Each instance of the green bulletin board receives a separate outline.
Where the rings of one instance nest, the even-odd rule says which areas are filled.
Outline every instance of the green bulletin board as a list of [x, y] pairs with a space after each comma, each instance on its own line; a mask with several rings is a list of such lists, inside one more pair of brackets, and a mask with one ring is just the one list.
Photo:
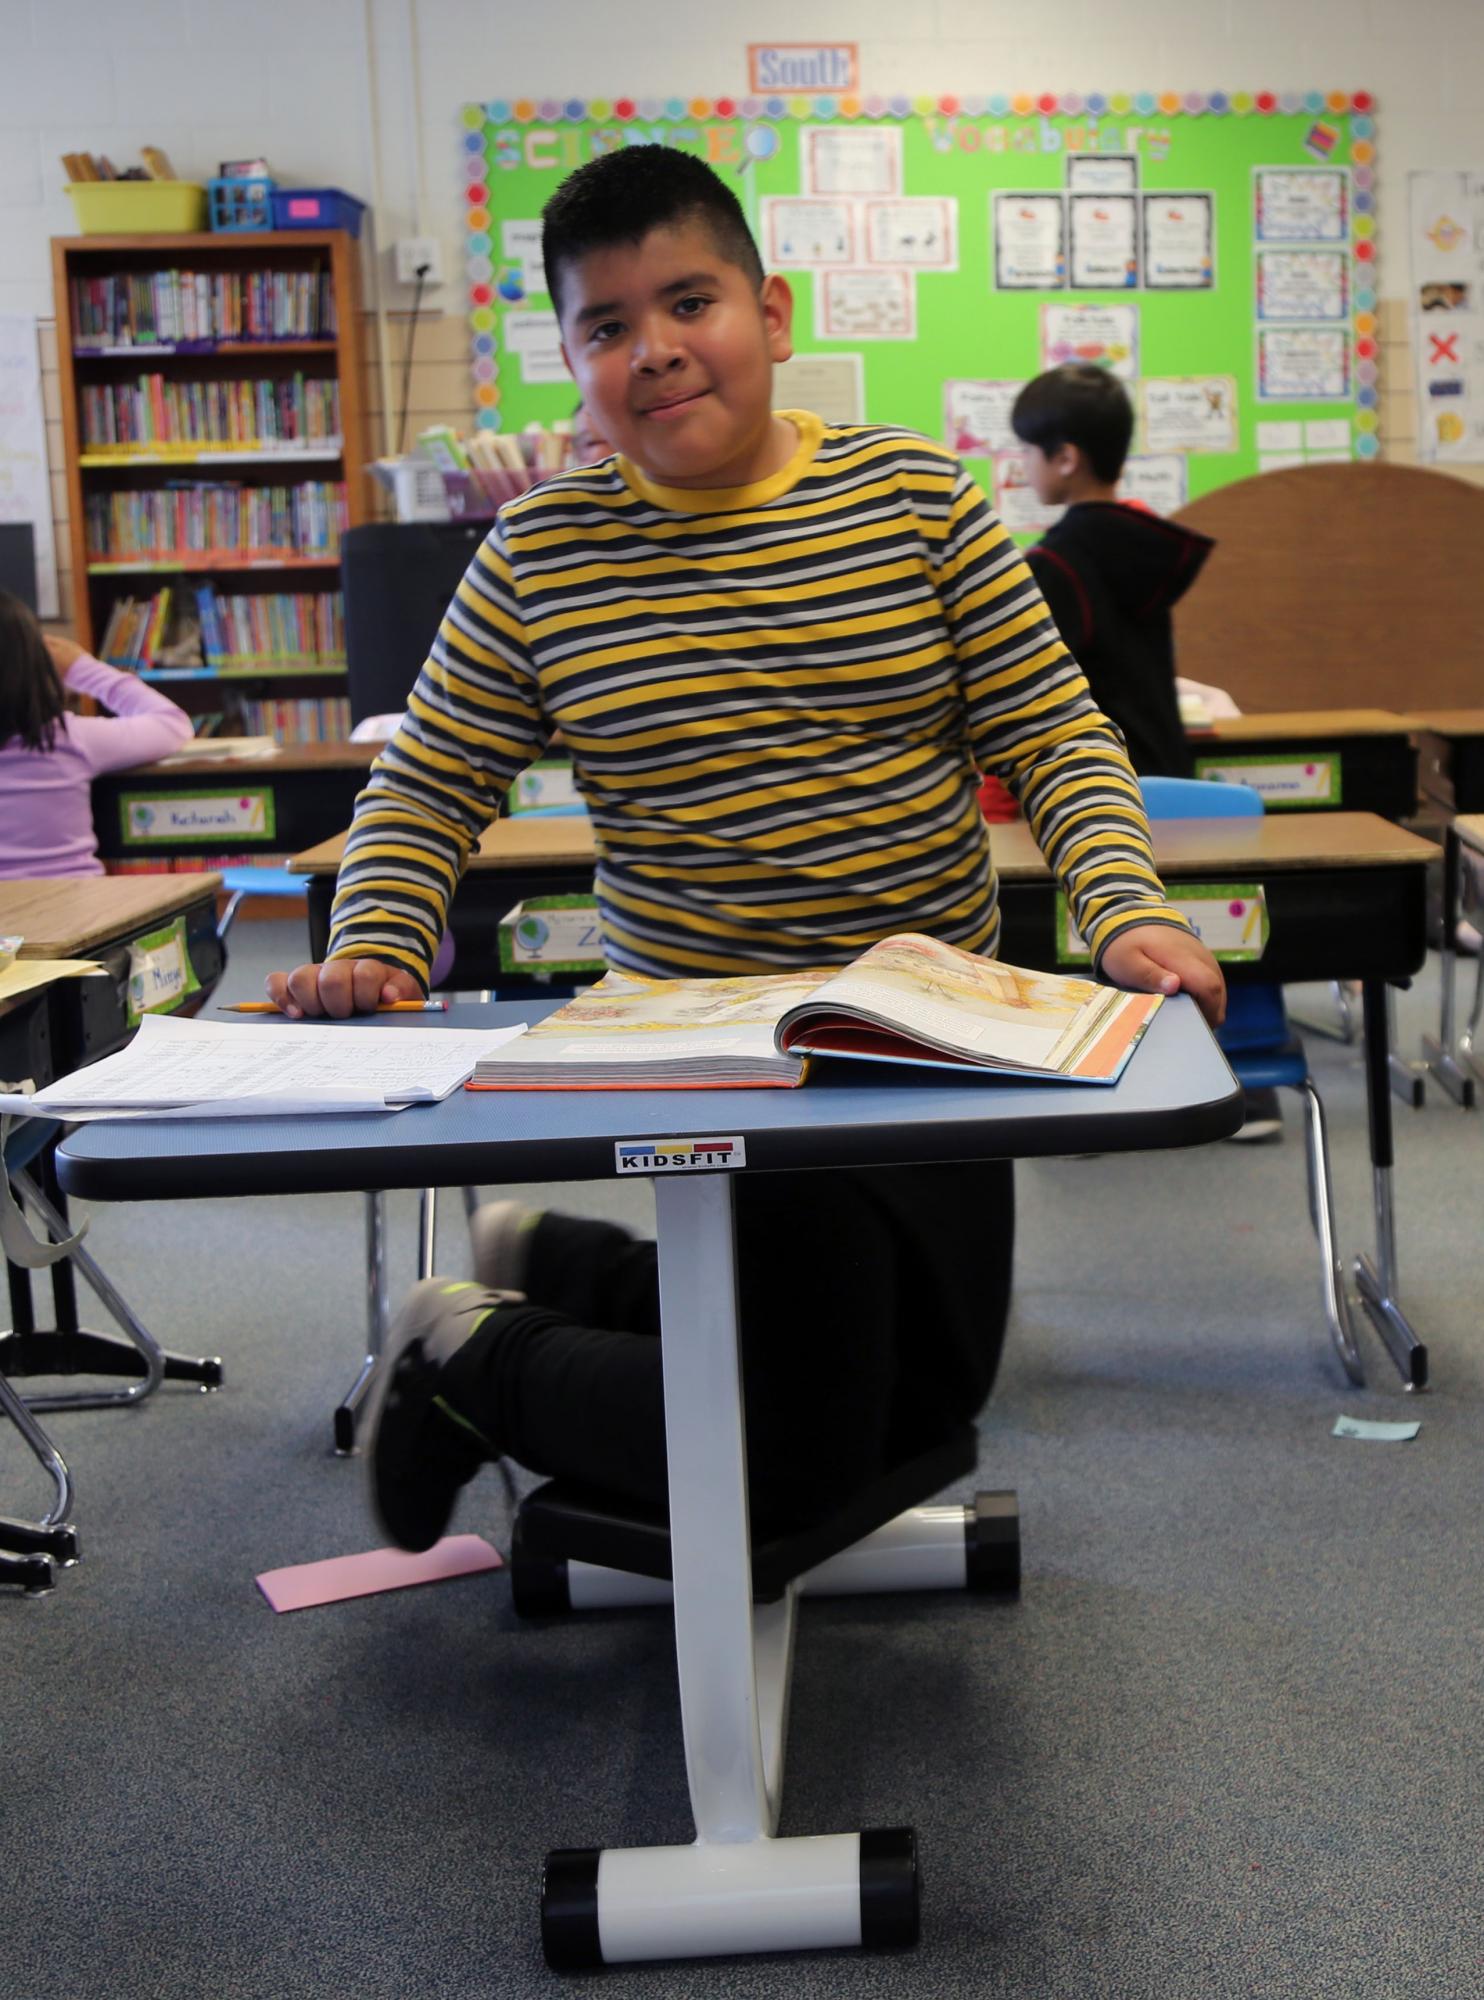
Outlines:
[[564, 175], [596, 153], [630, 143], [669, 143], [705, 158], [736, 185], [769, 267], [794, 284], [796, 353], [778, 396], [837, 418], [901, 424], [955, 444], [1018, 533], [1043, 525], [1020, 475], [1007, 413], [1017, 387], [1044, 367], [1075, 357], [1113, 367], [1125, 381], [1139, 416], [1127, 489], [1164, 513], [1223, 483], [1301, 462], [1377, 454], [1374, 124], [1368, 93], [1123, 96], [499, 101], [464, 106], [461, 163], [476, 422], [505, 431], [570, 415], [573, 404], [539, 261], [539, 211]]

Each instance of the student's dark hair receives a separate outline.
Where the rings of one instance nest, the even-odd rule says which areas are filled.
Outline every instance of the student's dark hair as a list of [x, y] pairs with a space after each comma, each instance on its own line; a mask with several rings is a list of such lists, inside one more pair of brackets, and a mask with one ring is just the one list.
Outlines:
[[0, 589], [0, 744], [16, 739], [29, 751], [50, 751], [56, 728], [64, 710], [61, 682], [34, 614], [20, 598]]
[[1133, 408], [1122, 384], [1109, 370], [1085, 363], [1069, 363], [1039, 375], [1022, 389], [1012, 409], [1012, 426], [1017, 437], [1051, 456], [1068, 443], [1080, 448], [1098, 481], [1115, 482], [1122, 471], [1132, 437], [1134, 422]]
[[761, 260], [737, 196], [706, 164], [674, 148], [646, 144], [603, 153], [580, 167], [562, 182], [543, 208], [543, 254], [548, 292], [559, 315], [562, 308], [561, 286], [567, 268], [590, 252], [622, 244], [638, 245], [653, 229], [700, 222], [709, 232], [717, 252], [760, 288], [765, 277]]

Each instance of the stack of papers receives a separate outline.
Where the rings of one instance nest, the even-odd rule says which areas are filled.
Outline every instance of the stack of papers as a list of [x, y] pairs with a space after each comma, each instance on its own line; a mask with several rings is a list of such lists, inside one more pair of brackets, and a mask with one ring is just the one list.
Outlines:
[[381, 1112], [442, 1100], [460, 1086], [479, 1062], [522, 1031], [522, 1025], [473, 1031], [446, 1028], [353, 1026], [341, 1023], [227, 1023], [147, 1014], [129, 1047], [30, 1096], [0, 1096], [0, 1110], [68, 1122], [138, 1116], [205, 1117]]

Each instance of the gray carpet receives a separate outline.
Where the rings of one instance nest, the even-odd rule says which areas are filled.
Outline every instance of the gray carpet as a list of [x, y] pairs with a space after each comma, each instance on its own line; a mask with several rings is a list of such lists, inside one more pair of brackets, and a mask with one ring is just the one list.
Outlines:
[[[1018, 1607], [945, 1597], [815, 1602], [802, 1610], [784, 1816], [787, 1833], [914, 1824], [924, 1867], [923, 1943], [904, 1956], [837, 1954], [624, 1970], [602, 1975], [615, 1996], [992, 1996], [1183, 2000], [1447, 2000], [1484, 1991], [1480, 1866], [1484, 1811], [1477, 1761], [1484, 1384], [1479, 1323], [1484, 1122], [1433, 1096], [1421, 1114], [1399, 1112], [1399, 1236], [1405, 1299], [1433, 1348], [1435, 1392], [1407, 1400], [1374, 1338], [1363, 1334], [1372, 1387], [1348, 1392], [1325, 1348], [1296, 1124], [1281, 1145], [1022, 1167], [1018, 1298], [1004, 1371], [983, 1423], [980, 1483], [1019, 1489], [1027, 1575]], [[498, 1574], [275, 1618], [252, 1585], [259, 1569], [372, 1546], [357, 1464], [329, 1456], [329, 1415], [360, 1350], [362, 1223], [352, 1198], [96, 1208], [90, 1242], [151, 1325], [174, 1345], [223, 1353], [229, 1386], [215, 1397], [171, 1387], [145, 1409], [49, 1419], [75, 1473], [86, 1558], [42, 1601], [0, 1596], [0, 1666], [6, 1685], [2, 1990], [18, 2000], [297, 2000], [299, 1996], [454, 2000], [560, 1990], [539, 1956], [536, 1891], [548, 1847], [686, 1840], [690, 1834], [667, 1617], [651, 1612], [528, 1628], [514, 1618]], [[1362, 1081], [1354, 1051], [1310, 1038], [1331, 1118], [1343, 1238], [1357, 1248], [1369, 1210]], [[246, 997], [298, 941], [289, 926], [241, 927], [226, 997]], [[10, 1432], [0, 1432], [0, 1512], [39, 1506], [42, 1482]], [[1361, 1445], [1328, 1435], [1340, 1413], [1423, 1420], [1411, 1445]], [[457, 1523], [504, 1540], [509, 1512], [499, 1480], [484, 1476]], [[567, 1204], [645, 1223], [644, 1188], [566, 1190]], [[397, 1286], [411, 1274], [413, 1206], [393, 1202]], [[1400, 1005], [1407, 1048], [1437, 999], [1431, 979]], [[460, 1212], [448, 1203], [439, 1264], [464, 1270]]]

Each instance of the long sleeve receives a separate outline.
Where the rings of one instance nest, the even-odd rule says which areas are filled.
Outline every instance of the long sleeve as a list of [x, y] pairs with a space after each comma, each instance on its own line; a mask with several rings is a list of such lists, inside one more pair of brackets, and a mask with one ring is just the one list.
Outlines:
[[1158, 878], [1139, 788], [1119, 733], [1095, 705], [1078, 665], [1063, 643], [1026, 563], [974, 483], [962, 472], [956, 483], [934, 569], [957, 655], [971, 747], [980, 769], [998, 776], [1014, 793], [1071, 906], [1073, 917], [1097, 964], [1111, 939], [1134, 925], [1157, 921], [1189, 928], [1168, 904]]
[[84, 653], [68, 670], [65, 684], [68, 692], [92, 698], [112, 712], [106, 716], [71, 716], [66, 727], [69, 743], [94, 775], [149, 763], [170, 754], [193, 737], [192, 719], [173, 701], [129, 672], [117, 670]]
[[372, 956], [406, 968], [424, 982], [442, 934], [449, 902], [472, 849], [517, 774], [539, 754], [551, 731], [540, 710], [535, 669], [527, 647], [519, 600], [498, 521], [467, 570], [411, 694], [405, 719], [376, 760], [358, 802], [336, 885], [328, 957]]

